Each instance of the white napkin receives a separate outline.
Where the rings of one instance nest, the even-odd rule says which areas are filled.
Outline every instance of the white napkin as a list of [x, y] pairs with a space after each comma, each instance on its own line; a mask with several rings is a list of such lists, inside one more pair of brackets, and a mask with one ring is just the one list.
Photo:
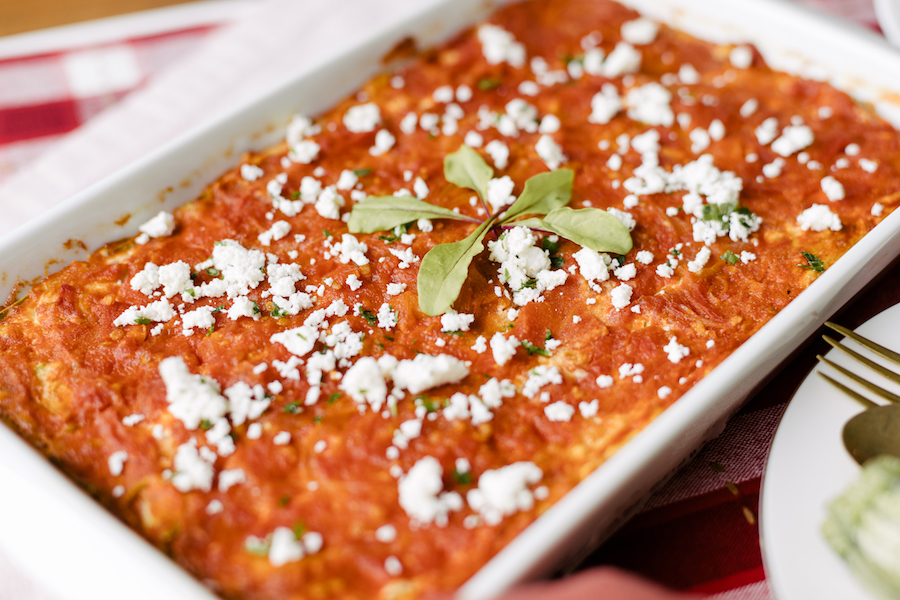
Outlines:
[[0, 189], [0, 235], [4, 234], [188, 130], [261, 94], [303, 67], [307, 58], [338, 55], [352, 45], [357, 35], [399, 20], [420, 9], [426, 2], [411, 0], [330, 0], [326, 2], [287, 0], [260, 0], [257, 7], [242, 20], [213, 33], [194, 54], [186, 57], [183, 62], [155, 78], [144, 88], [90, 121], [26, 168], [12, 176]]

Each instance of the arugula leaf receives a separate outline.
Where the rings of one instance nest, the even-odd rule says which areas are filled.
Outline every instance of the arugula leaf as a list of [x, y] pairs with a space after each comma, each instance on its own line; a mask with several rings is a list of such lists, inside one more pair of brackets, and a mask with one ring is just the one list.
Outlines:
[[543, 219], [533, 218], [514, 222], [509, 225], [524, 226], [553, 232], [580, 245], [599, 252], [606, 252], [624, 255], [632, 249], [633, 243], [630, 234], [617, 218], [603, 210], [590, 208], [577, 210], [565, 207], [552, 210]]
[[541, 173], [530, 178], [526, 182], [522, 193], [518, 198], [506, 211], [504, 223], [520, 215], [531, 213], [547, 214], [553, 210], [567, 205], [571, 198], [571, 192], [574, 179], [574, 172], [569, 169], [560, 169], [550, 172]]
[[446, 180], [458, 186], [476, 191], [482, 199], [486, 199], [487, 183], [493, 177], [494, 171], [478, 153], [464, 144], [455, 152], [446, 156], [444, 160], [444, 175]]
[[725, 261], [731, 265], [736, 265], [741, 259], [730, 250], [728, 250], [720, 257]]
[[348, 228], [351, 233], [372, 233], [378, 231], [391, 230], [395, 227], [423, 218], [428, 219], [437, 219], [442, 218], [467, 221], [474, 221], [474, 219], [445, 208], [433, 205], [409, 196], [396, 197], [392, 196], [374, 197], [370, 196], [364, 201], [358, 203], [353, 206], [348, 224]]
[[800, 251], [801, 255], [806, 259], [808, 265], [798, 264], [799, 267], [817, 272], [824, 272], [825, 268], [824, 262], [813, 254], [805, 251]]
[[464, 239], [458, 242], [437, 245], [430, 250], [422, 260], [418, 275], [417, 284], [420, 309], [429, 316], [441, 315], [449, 310], [457, 298], [467, 277], [470, 263], [484, 249], [483, 239], [495, 221], [491, 219], [483, 223]]

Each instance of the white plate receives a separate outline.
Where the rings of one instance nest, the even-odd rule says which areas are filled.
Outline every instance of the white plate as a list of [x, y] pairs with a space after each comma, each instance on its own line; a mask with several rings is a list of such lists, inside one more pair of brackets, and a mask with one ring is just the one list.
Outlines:
[[[778, 600], [876, 599], [854, 577], [844, 562], [828, 545], [820, 532], [828, 502], [842, 492], [860, 474], [860, 468], [844, 448], [841, 435], [844, 424], [863, 409], [858, 403], [834, 388], [816, 373], [817, 367], [805, 379], [791, 400], [776, 431], [763, 479], [760, 510], [760, 528], [765, 568], [770, 587]], [[895, 305], [874, 317], [856, 329], [859, 334], [894, 350], [900, 350], [897, 334], [900, 329], [900, 305]], [[826, 356], [831, 360], [861, 373], [854, 361], [832, 349]], [[861, 348], [848, 340], [845, 345]]]

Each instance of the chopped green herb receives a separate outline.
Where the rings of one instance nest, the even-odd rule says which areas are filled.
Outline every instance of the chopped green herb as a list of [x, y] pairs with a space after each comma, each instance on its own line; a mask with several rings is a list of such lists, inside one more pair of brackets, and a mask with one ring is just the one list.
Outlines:
[[535, 279], [529, 279], [522, 285], [522, 289], [527, 288], [535, 289], [537, 285], [537, 280]]
[[302, 401], [295, 401], [288, 404], [283, 408], [283, 412], [290, 414], [299, 414], [302, 410]]
[[672, 248], [670, 251], [670, 254], [675, 257], [677, 258], [677, 257], [681, 256], [682, 253], [676, 248]]
[[720, 258], [732, 265], [736, 265], [741, 259], [730, 250], [727, 250]]
[[452, 474], [456, 482], [461, 485], [469, 485], [472, 481], [472, 477], [470, 472], [465, 472], [461, 473], [454, 469]]
[[261, 310], [259, 306], [256, 301], [252, 301], [253, 306], [252, 310], [253, 314], [257, 314], [255, 315], [261, 314]]
[[362, 177], [367, 175], [371, 173], [373, 169], [369, 168], [364, 168], [362, 169], [356, 169], [352, 172], [358, 177]]
[[219, 306], [215, 308], [212, 312], [214, 314], [216, 314], [222, 312], [224, 309], [224, 305], [219, 305]]
[[565, 259], [562, 257], [557, 255], [557, 253], [562, 244], [558, 241], [553, 243], [549, 238], [549, 236], [545, 236], [542, 240], [541, 246], [543, 250], [548, 252], [552, 268], [559, 268], [565, 265]]
[[314, 424], [316, 424], [320, 423], [323, 419], [323, 415], [316, 415], [314, 418]]
[[816, 272], [822, 272], [826, 269], [823, 261], [816, 256], [810, 253], [805, 251], [801, 251], [801, 254], [807, 262], [807, 265], [800, 264], [796, 265], [805, 269], [812, 270]]
[[203, 420], [202, 420], [200, 424], [200, 428], [205, 431], [210, 429], [213, 427], [213, 423], [209, 420], [205, 419]]
[[441, 401], [433, 399], [425, 395], [421, 395], [414, 398], [420, 401], [421, 405], [425, 407], [427, 412], [430, 413], [438, 411], [441, 407]]
[[244, 541], [244, 550], [250, 554], [261, 556], [267, 556], [271, 542], [265, 539], [261, 539], [251, 536]]
[[327, 404], [332, 404], [338, 400], [341, 396], [341, 392], [334, 392], [329, 396], [327, 400]]
[[511, 329], [515, 327], [515, 324], [512, 322], [506, 326], [507, 329]]
[[613, 259], [618, 263], [618, 267], [624, 266], [626, 259], [627, 258], [623, 255], [618, 255]]
[[276, 305], [274, 307], [270, 312], [271, 316], [278, 318], [282, 317], [287, 316], [287, 312], [283, 309]]
[[290, 496], [286, 495], [283, 495], [279, 500], [279, 505], [282, 506], [286, 506], [290, 501]]
[[502, 81], [496, 78], [480, 78], [476, 84], [479, 90], [486, 91], [490, 91], [495, 89], [501, 85]]
[[395, 341], [395, 338], [387, 335], [383, 336], [388, 340], [392, 342]]
[[148, 325], [152, 323], [152, 322], [149, 318], [141, 316], [140, 316], [135, 319], [135, 324], [142, 325]]
[[221, 274], [219, 270], [213, 267], [210, 267], [206, 269], [206, 273], [211, 276], [213, 277], [217, 277]]
[[375, 326], [377, 322], [377, 317], [372, 311], [368, 310], [360, 310], [360, 314], [371, 326]]
[[547, 357], [552, 356], [550, 352], [544, 348], [539, 347], [526, 340], [522, 340], [521, 345], [528, 351], [529, 355], [537, 354], [541, 356]]
[[384, 345], [380, 342], [376, 342], [380, 349], [383, 350], [384, 350]]
[[207, 330], [206, 335], [206, 337], [209, 337], [215, 330], [215, 325], [213, 325]]
[[331, 237], [332, 237], [333, 234], [327, 230], [323, 229], [322, 231], [326, 238]]
[[194, 288], [190, 288], [185, 291], [192, 297], [195, 298], [196, 296], [195, 290]]
[[301, 193], [300, 191], [295, 191], [295, 192], [291, 194], [291, 199], [294, 200], [298, 199], [300, 197]]
[[386, 242], [386, 243], [390, 244], [401, 240], [401, 235], [408, 233], [409, 228], [413, 222], [402, 224], [397, 226], [392, 229], [389, 235], [380, 235], [378, 239]]
[[553, 339], [553, 335], [550, 329], [546, 330], [546, 331], [544, 340], [547, 341]]
[[307, 529], [305, 522], [299, 521], [293, 525], [293, 531], [297, 539], [299, 539], [306, 533]]
[[448, 335], [462, 336], [464, 333], [464, 332], [458, 330], [454, 331], [442, 332]]

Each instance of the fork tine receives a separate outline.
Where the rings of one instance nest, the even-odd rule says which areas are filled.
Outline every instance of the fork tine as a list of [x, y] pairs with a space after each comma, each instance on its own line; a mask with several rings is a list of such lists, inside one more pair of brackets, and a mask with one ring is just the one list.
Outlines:
[[867, 408], [873, 408], [879, 406], [876, 404], [855, 391], [837, 381], [819, 370], [817, 374], [827, 381], [832, 385], [852, 398]]
[[818, 360], [826, 364], [857, 383], [881, 397], [893, 403], [900, 403], [900, 396], [892, 393], [871, 382], [866, 380], [858, 375], [820, 355], [816, 355]]
[[833, 347], [844, 353], [865, 365], [893, 382], [900, 383], [900, 375], [899, 375], [852, 350], [844, 346], [829, 336], [823, 336], [824, 340]]
[[841, 325], [828, 321], [825, 325], [864, 346], [876, 354], [897, 365], [900, 366], [900, 354], [890, 350], [868, 339]]

